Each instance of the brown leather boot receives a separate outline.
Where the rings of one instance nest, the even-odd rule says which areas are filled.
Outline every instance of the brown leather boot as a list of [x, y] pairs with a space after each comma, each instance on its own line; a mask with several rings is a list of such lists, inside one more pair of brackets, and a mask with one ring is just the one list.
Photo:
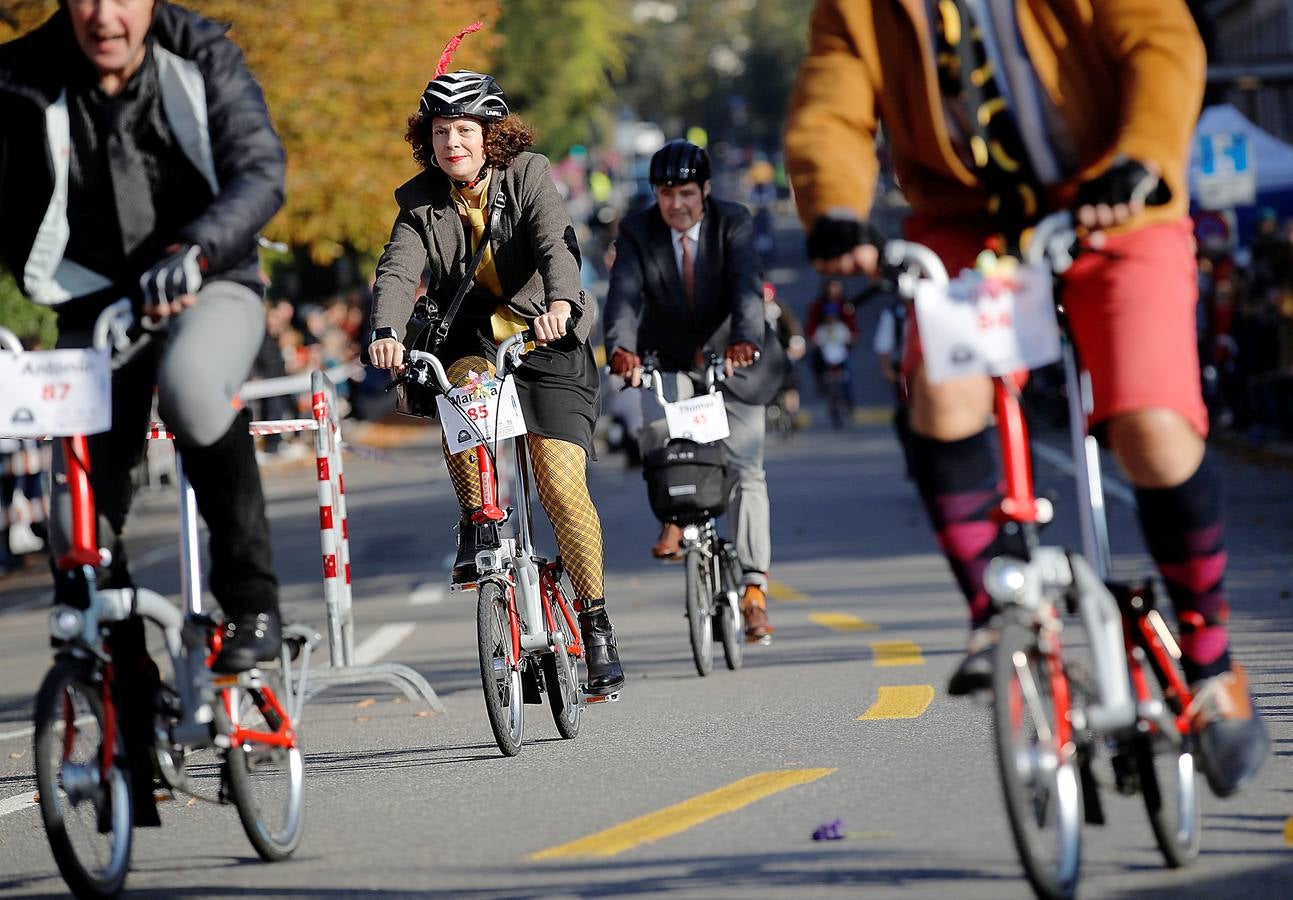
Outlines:
[[676, 559], [681, 555], [682, 527], [672, 523], [665, 523], [657, 541], [651, 549], [652, 556], [658, 559]]
[[1269, 738], [1259, 712], [1253, 704], [1246, 674], [1241, 666], [1234, 664], [1232, 671], [1222, 673], [1192, 685], [1193, 701], [1188, 711], [1197, 740], [1201, 767], [1213, 792], [1219, 797], [1231, 796], [1258, 772], [1269, 756]]
[[747, 585], [744, 589], [741, 604], [742, 614], [745, 620], [745, 632], [747, 641], [755, 642], [770, 637], [775, 630], [770, 623], [766, 610], [766, 597], [763, 589], [756, 585]]

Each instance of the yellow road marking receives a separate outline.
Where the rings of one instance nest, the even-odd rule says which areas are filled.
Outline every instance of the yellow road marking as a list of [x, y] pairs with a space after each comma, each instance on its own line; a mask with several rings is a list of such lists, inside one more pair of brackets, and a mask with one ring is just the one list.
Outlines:
[[846, 613], [823, 612], [809, 613], [810, 620], [829, 629], [846, 632], [857, 631], [872, 631], [879, 627], [854, 615]]
[[934, 688], [929, 685], [913, 685], [909, 686], [880, 686], [877, 701], [857, 720], [908, 719], [919, 717], [930, 704], [934, 696]]
[[796, 602], [807, 600], [809, 596], [783, 583], [769, 579], [767, 590], [768, 596], [775, 600], [789, 602]]
[[1284, 837], [1286, 845], [1293, 846], [1293, 817], [1289, 817], [1285, 822], [1284, 827]]
[[810, 768], [805, 769], [769, 771], [744, 778], [728, 785], [580, 839], [531, 854], [528, 859], [536, 861], [561, 858], [614, 856], [641, 845], [664, 839], [724, 814], [740, 809], [758, 800], [787, 789], [814, 781], [835, 772], [835, 768]]
[[879, 666], [892, 666], [923, 665], [924, 661], [919, 645], [911, 641], [903, 640], [872, 642], [871, 646], [874, 656], [874, 665]]

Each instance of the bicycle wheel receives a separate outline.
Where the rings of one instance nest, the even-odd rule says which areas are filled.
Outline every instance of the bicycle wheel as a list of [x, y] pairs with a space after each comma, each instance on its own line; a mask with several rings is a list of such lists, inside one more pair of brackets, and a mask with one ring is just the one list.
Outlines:
[[993, 677], [994, 728], [999, 766], [1013, 839], [1029, 881], [1040, 898], [1066, 898], [1075, 895], [1080, 861], [1082, 809], [1076, 761], [1071, 746], [1061, 746], [1057, 727], [1067, 711], [1067, 698], [1056, 698], [1053, 671], [1056, 661], [1039, 650], [1036, 627], [1022, 615], [1007, 615], [995, 653]]
[[578, 660], [569, 653], [568, 646], [571, 637], [567, 635], [569, 626], [563, 614], [560, 604], [548, 600], [555, 631], [553, 641], [555, 650], [543, 658], [542, 667], [549, 703], [558, 732], [563, 739], [573, 739], [579, 732], [582, 710], [580, 682], [577, 667]]
[[[1198, 777], [1194, 757], [1187, 744], [1178, 746], [1155, 725], [1151, 732], [1134, 738], [1133, 751], [1140, 788], [1155, 839], [1168, 867], [1179, 868], [1186, 865], [1198, 855], [1201, 842], [1201, 814]], [[1154, 683], [1151, 675], [1148, 683]]]
[[267, 861], [279, 861], [288, 858], [299, 845], [302, 834], [304, 768], [298, 733], [294, 734], [289, 747], [276, 746], [251, 734], [272, 735], [284, 724], [286, 714], [277, 704], [278, 696], [264, 688], [233, 688], [228, 691], [237, 714], [236, 724], [243, 734], [243, 740], [234, 744], [224, 754], [229, 791], [248, 839], [260, 857]]
[[693, 658], [698, 674], [703, 677], [713, 670], [713, 636], [711, 584], [708, 567], [713, 563], [704, 559], [699, 548], [687, 551], [685, 562], [686, 592], [686, 610]]
[[478, 590], [478, 612], [477, 621], [479, 658], [483, 689], [489, 722], [498, 747], [505, 756], [515, 756], [521, 748], [524, 717], [524, 704], [520, 669], [514, 658], [508, 601], [501, 587], [493, 583], [483, 583]]
[[738, 670], [743, 662], [743, 651], [745, 644], [743, 616], [740, 611], [739, 602], [729, 602], [729, 597], [736, 597], [738, 589], [733, 547], [729, 541], [720, 540], [718, 554], [719, 588], [721, 595], [715, 601], [720, 637], [728, 670]]
[[[85, 661], [63, 657], [55, 662], [39, 689], [35, 706], [34, 737], [35, 766], [41, 814], [53, 855], [68, 887], [76, 897], [111, 897], [121, 891], [127, 876], [131, 854], [133, 813], [130, 788], [120, 733], [110, 737], [106, 732], [102, 677]], [[104, 740], [111, 740], [115, 746], [105, 755]]]

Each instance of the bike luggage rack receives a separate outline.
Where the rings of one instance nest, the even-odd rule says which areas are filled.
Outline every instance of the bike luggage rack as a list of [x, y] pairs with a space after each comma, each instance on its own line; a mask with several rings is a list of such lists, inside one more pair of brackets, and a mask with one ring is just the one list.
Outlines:
[[[312, 697], [332, 686], [384, 682], [400, 689], [411, 701], [425, 701], [432, 710], [443, 714], [446, 708], [425, 678], [407, 665], [396, 663], [356, 663], [354, 657], [354, 622], [340, 422], [337, 413], [336, 387], [326, 374], [317, 370], [310, 377], [313, 418], [251, 422], [250, 433], [256, 436], [312, 431], [315, 436], [316, 474], [328, 639], [330, 654], [329, 665], [308, 670], [308, 683], [298, 687], [304, 697]], [[161, 422], [151, 424], [148, 437], [153, 440], [174, 439]], [[255, 388], [254, 381], [241, 392], [244, 400], [274, 395]], [[180, 497], [181, 506], [192, 503], [192, 497]]]

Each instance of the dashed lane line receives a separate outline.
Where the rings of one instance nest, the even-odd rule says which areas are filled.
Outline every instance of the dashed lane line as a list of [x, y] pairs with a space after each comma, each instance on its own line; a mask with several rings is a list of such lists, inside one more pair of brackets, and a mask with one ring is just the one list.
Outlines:
[[826, 612], [809, 613], [809, 619], [815, 623], [835, 631], [849, 632], [877, 630], [878, 626], [849, 613]]
[[914, 642], [905, 640], [871, 642], [871, 646], [874, 656], [874, 665], [878, 667], [921, 665], [925, 662], [919, 645]]
[[866, 712], [858, 717], [858, 721], [869, 720], [902, 719], [917, 718], [925, 712], [934, 697], [934, 688], [930, 685], [910, 685], [908, 686], [881, 686], [876, 700]]
[[767, 590], [768, 596], [775, 600], [786, 602], [800, 602], [809, 599], [807, 595], [784, 583], [770, 579], [767, 586]]
[[735, 811], [773, 794], [820, 779], [835, 772], [835, 768], [802, 769], [769, 771], [746, 777], [728, 785], [580, 839], [531, 854], [528, 859], [535, 861], [560, 859], [614, 856], [644, 844], [655, 842], [682, 832], [722, 815]]
[[383, 624], [372, 634], [355, 647], [354, 658], [356, 663], [362, 665], [376, 662], [404, 641], [417, 628], [413, 622]]
[[0, 818], [29, 809], [35, 809], [39, 805], [35, 798], [36, 796], [34, 789], [30, 789], [26, 792], [4, 799], [0, 799]]

